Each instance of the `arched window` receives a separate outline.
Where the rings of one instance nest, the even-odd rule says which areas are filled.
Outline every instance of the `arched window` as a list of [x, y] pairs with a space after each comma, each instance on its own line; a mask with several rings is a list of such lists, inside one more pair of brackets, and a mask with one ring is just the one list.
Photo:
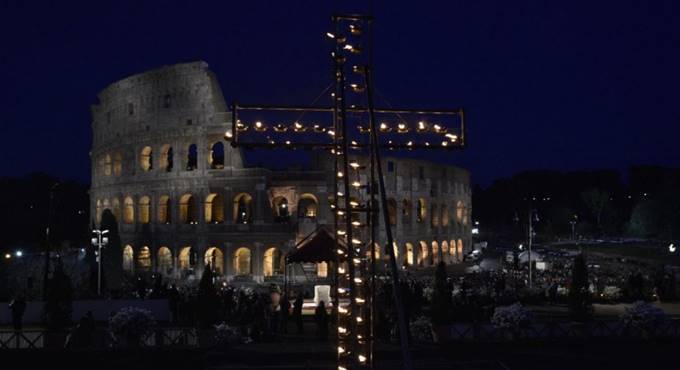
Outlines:
[[195, 265], [195, 253], [190, 245], [181, 249], [179, 254], [178, 263], [180, 271], [185, 272], [192, 271]]
[[457, 257], [457, 251], [456, 253], [457, 248], [456, 245], [457, 245], [455, 240], [451, 240], [449, 246], [449, 253], [451, 256], [452, 260], [455, 260], [456, 255]]
[[123, 250], [123, 271], [130, 273], [132, 273], [134, 268], [134, 253], [133, 249], [131, 245], [126, 245]]
[[457, 251], [458, 259], [461, 260], [464, 252], [464, 247], [462, 239], [458, 239], [457, 244]]
[[170, 199], [168, 195], [163, 195], [159, 198], [158, 215], [158, 222], [161, 224], [169, 224], [172, 218], [171, 215], [171, 204]]
[[236, 223], [246, 224], [252, 222], [252, 210], [251, 206], [252, 198], [249, 193], [240, 193], [234, 198], [233, 213], [234, 219]]
[[305, 193], [301, 195], [298, 203], [298, 217], [303, 218], [316, 218], [317, 214], [318, 203], [317, 199], [314, 195]]
[[397, 204], [395, 199], [391, 198], [387, 199], [387, 207], [389, 219], [389, 223], [393, 226], [397, 224]]
[[464, 206], [462, 201], [457, 201], [456, 206], [456, 221], [460, 223], [464, 222], [463, 221], [464, 213]]
[[139, 251], [137, 259], [137, 267], [138, 271], [143, 272], [147, 272], [151, 270], [151, 255], [149, 247], [143, 246]]
[[439, 215], [437, 207], [437, 206], [438, 205], [433, 203], [431, 206], [431, 217], [430, 215], [431, 221], [431, 227], [435, 227], [439, 226]]
[[251, 253], [250, 249], [243, 247], [237, 249], [234, 255], [233, 262], [234, 260], [234, 270], [236, 275], [249, 275], [252, 273], [251, 266]]
[[447, 241], [445, 239], [441, 244], [441, 249], [443, 261], [446, 262], [450, 261], [449, 254], [449, 246]]
[[442, 204], [441, 207], [441, 225], [444, 226], [448, 226], [449, 222], [449, 208], [447, 204]]
[[208, 157], [209, 164], [211, 169], [220, 169], [224, 168], [224, 147], [223, 143], [219, 141], [215, 143], [210, 147], [210, 154]]
[[160, 166], [161, 170], [167, 172], [171, 172], [173, 167], [173, 148], [168, 144], [164, 144], [161, 148]]
[[186, 170], [188, 171], [192, 171], [196, 169], [197, 169], [198, 159], [197, 148], [196, 144], [191, 144], [188, 146], [187, 155], [187, 161]]
[[280, 196], [273, 199], [274, 218], [276, 222], [288, 222], [290, 218], [290, 211], [287, 199], [284, 197]]
[[431, 242], [432, 248], [433, 262], [435, 265], [439, 263], [440, 259], [439, 246], [437, 242], [435, 241]]
[[121, 220], [121, 207], [120, 202], [118, 198], [114, 197], [112, 200], [112, 212], [116, 220], [116, 222], [120, 222]]
[[163, 246], [158, 249], [157, 256], [157, 271], [162, 274], [167, 276], [172, 274], [173, 265], [172, 258], [172, 254], [171, 250], [167, 247]]
[[420, 255], [419, 262], [422, 266], [426, 266], [429, 265], [429, 249], [426, 242], [424, 241], [420, 241]]
[[263, 272], [265, 277], [266, 276], [283, 275], [284, 269], [284, 258], [282, 254], [278, 248], [273, 247], [266, 250], [264, 254], [263, 262], [264, 270]]
[[[394, 252], [395, 259], [399, 257], [399, 249], [398, 245], [396, 241], [393, 241], [393, 246], [392, 244], [393, 250], [393, 254]], [[389, 259], [389, 257], [386, 252], [385, 255], [385, 259]]]
[[317, 277], [321, 278], [325, 278], [328, 277], [328, 263], [326, 262], [318, 262], [316, 265], [317, 273]]
[[112, 160], [110, 154], [106, 154], [100, 161], [101, 171], [105, 176], [110, 176], [112, 173]]
[[95, 212], [95, 220], [97, 224], [100, 224], [101, 222], [101, 216], [103, 211], [101, 199], [96, 201]]
[[141, 167], [143, 171], [149, 171], [153, 169], [152, 148], [149, 146], [147, 146], [142, 149], [140, 156], [140, 167]]
[[209, 265], [213, 272], [219, 275], [223, 274], [224, 268], [224, 256], [222, 252], [219, 248], [215, 247], [211, 247], [206, 250], [204, 258], [204, 263], [207, 269]]
[[402, 211], [403, 223], [410, 223], [411, 221], [410, 211], [412, 206], [410, 200], [406, 199], [403, 199], [402, 204]]
[[412, 264], [413, 266], [415, 261], [414, 254], [414, 249], [412, 244], [408, 242], [406, 244], [406, 263], [411, 266]]
[[129, 196], [124, 199], [124, 208], [123, 219], [124, 223], [129, 224], [135, 223], [134, 222], [134, 202], [132, 198], [132, 197]]
[[140, 223], [145, 224], [151, 223], [150, 222], [150, 198], [147, 196], [142, 196], [139, 201], [139, 219]]
[[196, 210], [195, 199], [192, 195], [187, 193], [181, 196], [180, 199], [179, 209], [180, 213], [180, 222], [186, 224], [196, 224]]
[[100, 223], [101, 221], [102, 215], [104, 211], [112, 209], [111, 208], [110, 200], [105, 198], [102, 202], [101, 214], [100, 212], [99, 217]]
[[416, 220], [418, 223], [422, 223], [426, 218], [426, 208], [427, 210], [426, 202], [424, 198], [419, 198], [416, 205]]
[[122, 173], [122, 157], [121, 153], [115, 153], [113, 157], [113, 174], [116, 176], [120, 176]]
[[204, 209], [206, 223], [218, 224], [224, 222], [224, 203], [223, 198], [220, 194], [212, 193], [207, 196], [205, 203], [205, 211]]

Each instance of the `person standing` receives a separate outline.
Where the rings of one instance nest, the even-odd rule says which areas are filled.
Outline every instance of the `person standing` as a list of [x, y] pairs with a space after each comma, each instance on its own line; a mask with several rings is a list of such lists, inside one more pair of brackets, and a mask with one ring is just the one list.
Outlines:
[[284, 294], [280, 302], [281, 331], [284, 335], [288, 333], [288, 321], [290, 313], [291, 304], [288, 298], [288, 294]]
[[297, 326], [298, 334], [303, 334], [303, 324], [302, 315], [303, 301], [304, 303], [302, 292], [299, 292], [294, 303], [293, 308], [293, 318]]
[[323, 340], [327, 339], [328, 335], [328, 315], [326, 311], [325, 303], [322, 299], [317, 306], [315, 310], [315, 319], [317, 326], [317, 334], [318, 338]]

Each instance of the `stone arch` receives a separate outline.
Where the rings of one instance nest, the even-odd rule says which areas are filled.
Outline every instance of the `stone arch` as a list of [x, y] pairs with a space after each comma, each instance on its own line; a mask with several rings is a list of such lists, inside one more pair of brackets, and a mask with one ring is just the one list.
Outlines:
[[195, 252], [191, 246], [185, 246], [180, 250], [178, 258], [178, 265], [179, 269], [182, 273], [186, 273], [192, 271], [195, 266]]
[[181, 196], [179, 206], [180, 218], [180, 222], [186, 224], [197, 224], [196, 215], [196, 205], [195, 198], [191, 193], [186, 193]]
[[412, 243], [408, 242], [405, 245], [406, 252], [405, 259], [407, 265], [411, 266], [415, 264], [415, 251], [413, 246]]
[[432, 228], [439, 226], [439, 218], [438, 207], [436, 203], [432, 203], [431, 206], [430, 220], [431, 226]]
[[129, 273], [133, 273], [134, 271], [134, 251], [132, 246], [130, 245], [126, 245], [123, 249], [123, 258], [122, 267], [124, 272]]
[[449, 208], [447, 204], [445, 203], [443, 203], [440, 208], [441, 208], [441, 225], [444, 226], [448, 226], [449, 224]]
[[328, 263], [324, 261], [316, 263], [316, 269], [317, 277], [321, 278], [325, 278], [328, 277]]
[[140, 153], [140, 157], [139, 161], [141, 169], [146, 172], [147, 171], [149, 171], [153, 169], [153, 152], [151, 147], [150, 146], [146, 146], [144, 147], [143, 147]]
[[279, 248], [275, 247], [269, 247], [265, 252], [263, 256], [263, 273], [265, 277], [269, 276], [282, 275], [284, 274], [284, 270], [285, 262], [284, 257]]
[[234, 275], [252, 275], [252, 254], [250, 248], [244, 247], [239, 247], [234, 253], [233, 262], [234, 266]]
[[102, 174], [106, 176], [110, 176], [112, 173], [112, 160], [111, 155], [107, 153], [101, 158], [100, 163], [100, 170]]
[[131, 196], [127, 196], [126, 198], [125, 196], [123, 207], [124, 207], [123, 214], [123, 222], [127, 224], [131, 224], [134, 223], [134, 201], [132, 197]]
[[148, 246], [142, 246], [139, 251], [137, 255], [136, 262], [136, 267], [137, 271], [142, 272], [147, 272], [151, 271], [152, 262], [151, 258], [151, 254], [150, 250]]
[[418, 198], [416, 205], [416, 219], [418, 223], [422, 223], [426, 219], [427, 209], [427, 204], [425, 199], [423, 198]]
[[[382, 255], [382, 251], [381, 247], [379, 243], [376, 243], [374, 244], [375, 248], [375, 254], [374, 259], [377, 261], [379, 261]], [[369, 258], [371, 257], [370, 242], [369, 244], [369, 248], [366, 249], [366, 257]]]
[[464, 205], [462, 201], [457, 201], [456, 204], [456, 220], [458, 223], [462, 223], [463, 222], [464, 214]]
[[224, 270], [224, 255], [221, 249], [217, 247], [211, 247], [206, 250], [204, 257], [204, 263], [206, 267], [211, 266], [212, 271], [219, 275], [223, 274]]
[[225, 154], [224, 145], [221, 141], [217, 141], [209, 147], [210, 154], [208, 157], [208, 163], [211, 169], [223, 169], [225, 162]]
[[120, 152], [116, 152], [113, 156], [113, 174], [116, 176], [120, 176], [122, 173], [122, 156]]
[[450, 240], [449, 243], [449, 253], [452, 261], [456, 261], [457, 257], [457, 247], [456, 240]]
[[449, 246], [447, 241], [445, 240], [444, 239], [441, 243], [441, 249], [442, 261], [444, 261], [446, 263], [450, 262]]
[[464, 251], [464, 247], [462, 239], [458, 239], [457, 244], [457, 249], [458, 259], [461, 260], [462, 260]]
[[397, 203], [395, 199], [393, 198], [388, 198], [387, 201], [387, 206], [388, 216], [389, 222], [391, 226], [395, 226], [397, 223]]
[[196, 144], [190, 144], [187, 148], [186, 169], [188, 171], [193, 171], [193, 170], [197, 169], [198, 161], [198, 153]]
[[158, 222], [161, 224], [167, 224], [171, 223], [172, 217], [170, 196], [166, 195], [162, 195], [159, 199], [158, 210]]
[[161, 146], [160, 166], [161, 170], [167, 172], [171, 172], [173, 168], [173, 147], [169, 144], [165, 144]]
[[424, 241], [420, 241], [420, 249], [419, 258], [420, 256], [419, 263], [423, 266], [428, 266], [429, 264], [429, 256], [430, 258], [429, 249], [427, 243]]
[[163, 246], [158, 249], [157, 254], [157, 272], [163, 275], [168, 276], [172, 274], [173, 266], [172, 255], [172, 251], [167, 246]]
[[280, 222], [287, 222], [290, 218], [290, 207], [287, 199], [283, 196], [277, 196], [272, 200], [272, 204], [273, 214], [275, 221]]
[[121, 208], [120, 201], [117, 197], [113, 197], [115, 198], [112, 198], [112, 212], [116, 220], [117, 223], [121, 222]]
[[145, 224], [151, 223], [150, 222], [150, 205], [151, 201], [149, 196], [142, 196], [139, 200], [139, 219], [140, 223]]
[[237, 224], [238, 223], [246, 224], [252, 222], [252, 196], [246, 192], [237, 194], [234, 198], [233, 207], [233, 218]]
[[412, 205], [410, 200], [405, 198], [402, 201], [402, 222], [406, 223], [410, 223], [411, 221], [411, 209]]
[[305, 194], [300, 195], [298, 203], [298, 217], [303, 218], [316, 218], [318, 210], [318, 202], [317, 197], [312, 194], [308, 193], [303, 193]]
[[204, 213], [206, 223], [211, 223], [216, 224], [223, 223], [225, 219], [224, 214], [224, 202], [223, 197], [219, 194], [215, 193], [211, 193], [206, 197]]
[[437, 241], [433, 241], [431, 242], [432, 250], [432, 257], [433, 263], [434, 265], [438, 264], [441, 260], [440, 255], [439, 245]]

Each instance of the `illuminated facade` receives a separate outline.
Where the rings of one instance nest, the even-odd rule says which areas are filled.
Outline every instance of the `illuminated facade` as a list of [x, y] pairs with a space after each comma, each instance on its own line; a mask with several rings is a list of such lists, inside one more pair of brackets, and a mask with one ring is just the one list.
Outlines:
[[[230, 116], [217, 80], [204, 61], [166, 67], [129, 77], [110, 85], [99, 94], [99, 103], [92, 108], [93, 124], [91, 211], [94, 223], [99, 224], [104, 211], [109, 210], [118, 222], [121, 239], [122, 269], [129, 274], [156, 272], [175, 279], [196, 277], [209, 265], [225, 280], [258, 283], [281, 280], [285, 269], [284, 256], [302, 239], [320, 226], [332, 227], [333, 168], [325, 154], [315, 153], [311, 170], [276, 171], [263, 168], [245, 167], [241, 151], [231, 147], [223, 135], [231, 127]], [[411, 269], [439, 262], [457, 263], [470, 248], [470, 196], [469, 173], [460, 168], [407, 159], [385, 158], [383, 164], [388, 195], [389, 222], [393, 225], [399, 263]], [[328, 275], [328, 266], [323, 263], [316, 266], [304, 266], [322, 279]], [[306, 275], [298, 267], [293, 275], [301, 278]], [[377, 248], [377, 253], [384, 259], [384, 252]]]

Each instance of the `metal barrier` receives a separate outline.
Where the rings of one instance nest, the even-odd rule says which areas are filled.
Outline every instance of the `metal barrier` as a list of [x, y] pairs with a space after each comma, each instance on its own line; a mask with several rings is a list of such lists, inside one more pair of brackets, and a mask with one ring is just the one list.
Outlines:
[[0, 331], [0, 349], [35, 349], [44, 348], [45, 343], [43, 331], [28, 330], [22, 331], [15, 331]]

